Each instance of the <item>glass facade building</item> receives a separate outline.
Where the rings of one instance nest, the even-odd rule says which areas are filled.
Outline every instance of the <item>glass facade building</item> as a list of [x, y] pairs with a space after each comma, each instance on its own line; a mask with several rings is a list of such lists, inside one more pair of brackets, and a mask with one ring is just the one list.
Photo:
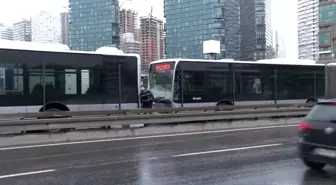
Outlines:
[[271, 0], [239, 0], [240, 8], [241, 22], [240, 26], [241, 34], [241, 60], [257, 60], [271, 58], [274, 56], [273, 41], [273, 34], [271, 22]]
[[328, 60], [335, 59], [336, 47], [336, 2], [334, 1], [329, 1], [323, 0], [325, 1], [320, 1], [319, 8], [319, 59], [323, 61], [324, 60]]
[[74, 50], [78, 50], [93, 51], [103, 46], [119, 46], [119, 26], [117, 17], [118, 17], [119, 4], [119, 0], [70, 0], [69, 3], [70, 9], [69, 13], [70, 35], [70, 48]]
[[317, 61], [319, 57], [318, 39], [319, 21], [319, 7], [318, 9], [319, 4], [319, 0], [297, 0], [298, 24], [298, 50], [299, 58], [302, 59], [309, 59]]
[[237, 0], [197, 0], [199, 1], [191, 0], [164, 0], [164, 12], [166, 20], [166, 25], [165, 29], [166, 35], [166, 54], [167, 58], [204, 58], [203, 51], [203, 41], [210, 40], [221, 40], [221, 58], [239, 58], [240, 50], [239, 18], [239, 5]]
[[62, 44], [68, 45], [69, 47], [69, 14], [68, 12], [65, 12], [61, 13], [61, 32], [62, 32], [61, 34]]

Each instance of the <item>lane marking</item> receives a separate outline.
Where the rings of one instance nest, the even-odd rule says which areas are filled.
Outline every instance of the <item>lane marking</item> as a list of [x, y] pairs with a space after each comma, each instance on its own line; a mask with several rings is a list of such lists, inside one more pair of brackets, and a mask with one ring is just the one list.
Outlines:
[[277, 143], [275, 144], [262, 145], [254, 146], [245, 147], [233, 148], [220, 150], [216, 150], [200, 152], [188, 153], [182, 154], [172, 155], [172, 157], [179, 157], [192, 156], [208, 154], [219, 153], [227, 152], [232, 151], [237, 151], [253, 149], [259, 148], [263, 148], [279, 146], [284, 145], [281, 143]]
[[28, 145], [24, 146], [10, 147], [0, 148], [0, 151], [13, 150], [22, 149], [26, 149], [44, 147], [61, 146], [66, 145], [87, 144], [105, 142], [122, 141], [133, 140], [144, 139], [161, 138], [166, 137], [187, 136], [198, 135], [207, 134], [220, 133], [224, 133], [240, 131], [261, 130], [265, 129], [278, 128], [296, 127], [298, 125], [296, 124], [292, 125], [290, 125], [272, 126], [258, 127], [244, 128], [234, 129], [222, 130], [210, 131], [194, 132], [188, 133], [168, 134], [163, 135], [143, 136], [136, 137], [122, 138], [105, 139], [99, 140], [82, 141], [70, 142], [66, 142], [47, 144]]
[[46, 173], [54, 172], [57, 170], [53, 169], [48, 169], [50, 170], [35, 171], [23, 173], [12, 174], [8, 175], [4, 175], [0, 176], [0, 179], [2, 179], [14, 177], [23, 176], [32, 175]]

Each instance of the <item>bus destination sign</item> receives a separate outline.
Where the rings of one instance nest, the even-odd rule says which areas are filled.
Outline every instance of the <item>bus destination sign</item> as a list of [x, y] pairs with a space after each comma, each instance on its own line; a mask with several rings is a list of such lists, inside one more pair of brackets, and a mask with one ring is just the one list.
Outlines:
[[159, 64], [155, 65], [155, 67], [156, 71], [171, 70], [172, 68], [171, 64]]

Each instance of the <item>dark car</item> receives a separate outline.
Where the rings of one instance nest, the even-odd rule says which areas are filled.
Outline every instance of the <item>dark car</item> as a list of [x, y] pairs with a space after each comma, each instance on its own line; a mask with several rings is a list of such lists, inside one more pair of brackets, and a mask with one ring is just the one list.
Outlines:
[[332, 99], [316, 103], [314, 106], [306, 116], [303, 121], [299, 126], [300, 131], [299, 136], [300, 136], [299, 147], [299, 156], [302, 160], [306, 166], [316, 170], [322, 170], [326, 164], [332, 165], [336, 165], [336, 99]]

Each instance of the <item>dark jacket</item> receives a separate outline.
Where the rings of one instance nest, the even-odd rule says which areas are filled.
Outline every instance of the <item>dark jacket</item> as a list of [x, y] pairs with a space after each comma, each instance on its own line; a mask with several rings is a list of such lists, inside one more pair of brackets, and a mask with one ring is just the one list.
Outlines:
[[153, 95], [148, 89], [147, 91], [143, 92], [140, 93], [140, 100], [143, 108], [151, 108], [154, 100], [154, 96]]

